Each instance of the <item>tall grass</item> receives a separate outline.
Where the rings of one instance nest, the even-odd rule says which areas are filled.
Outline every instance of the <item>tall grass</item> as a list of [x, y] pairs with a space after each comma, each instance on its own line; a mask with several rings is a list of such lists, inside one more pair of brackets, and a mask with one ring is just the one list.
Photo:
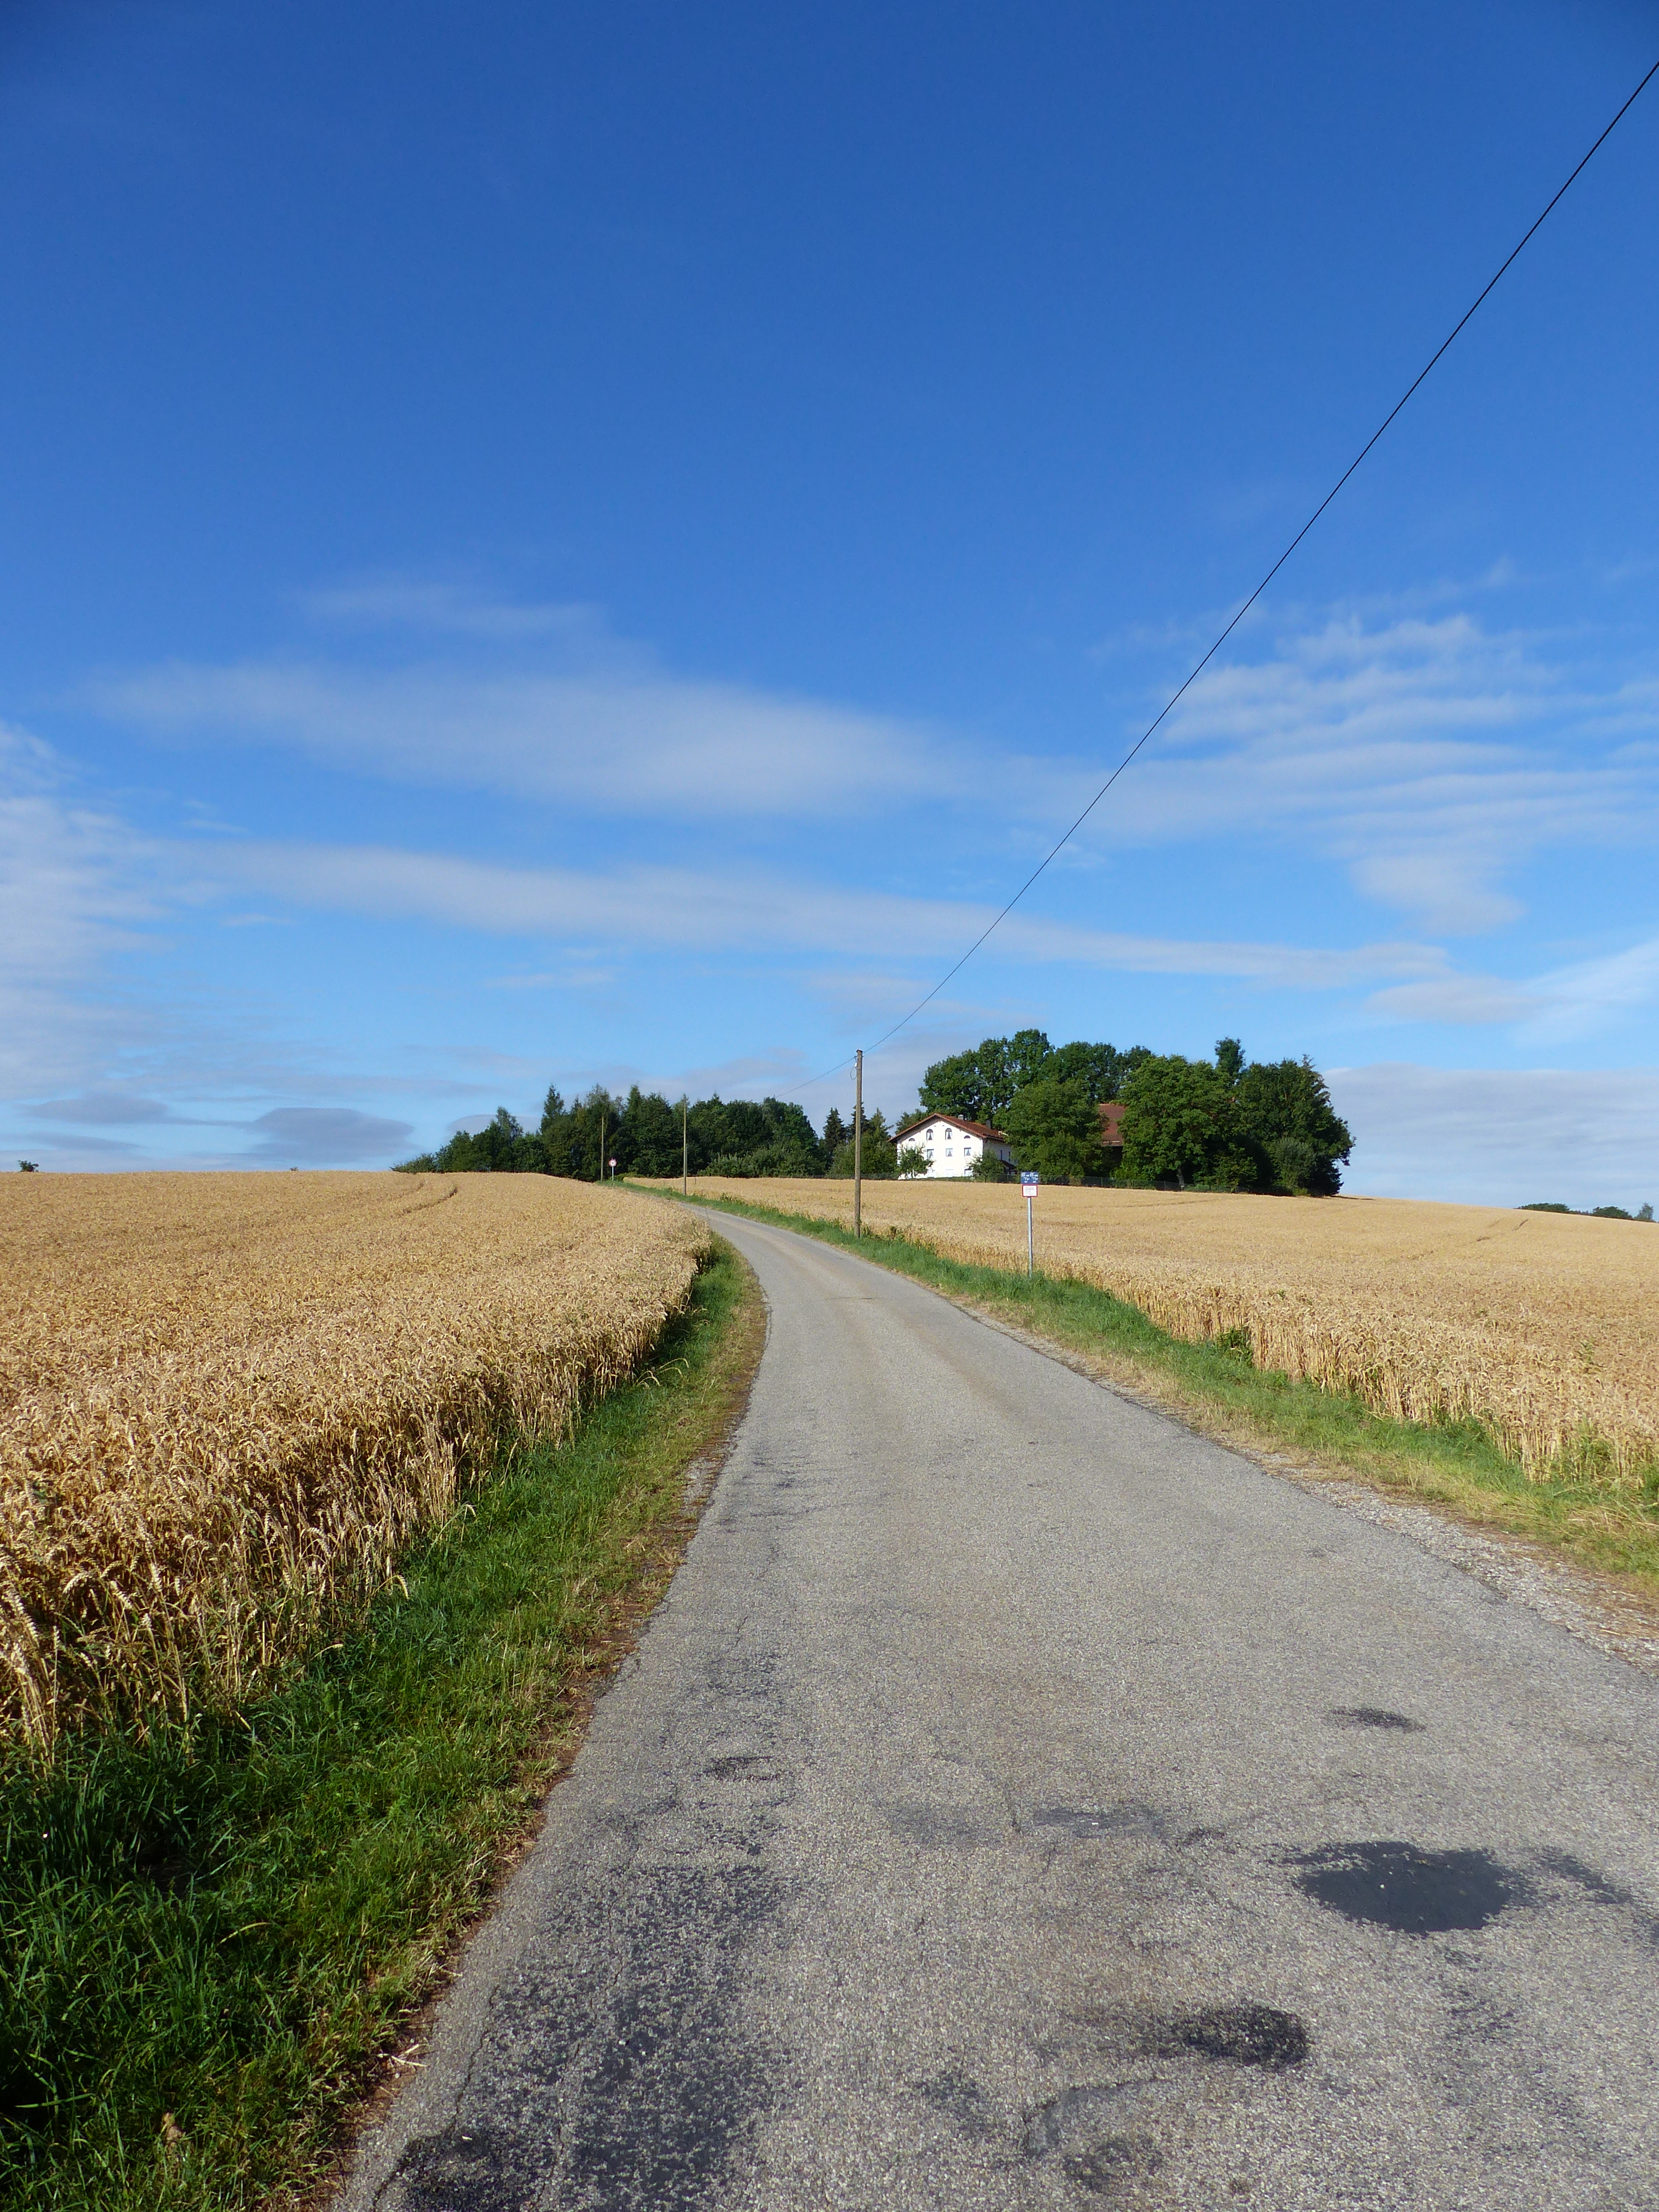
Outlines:
[[587, 1413], [570, 1440], [516, 1449], [443, 1534], [421, 1539], [357, 1626], [272, 1693], [232, 1716], [209, 1713], [155, 1728], [142, 1742], [90, 1732], [64, 1735], [50, 1771], [16, 1748], [0, 1758], [0, 2199], [20, 2212], [204, 2212], [252, 2204], [317, 2171], [367, 2069], [489, 1888], [501, 1847], [521, 1832], [579, 1717], [584, 1670], [606, 1662], [621, 1605], [639, 1607], [661, 1583], [681, 1534], [684, 1470], [728, 1422], [760, 1339], [757, 1303], [730, 1250], [719, 1246], [646, 1376]]

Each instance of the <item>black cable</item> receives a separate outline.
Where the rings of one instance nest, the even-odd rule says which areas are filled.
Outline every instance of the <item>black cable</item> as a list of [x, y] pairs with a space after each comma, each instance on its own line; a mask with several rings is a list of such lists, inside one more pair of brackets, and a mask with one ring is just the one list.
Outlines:
[[[1655, 62], [1413, 381], [1188, 674], [1080, 813], [1022, 885], [951, 968], [912, 1009], [868, 1049], [875, 1051], [902, 1030], [953, 978], [1006, 918], [1083, 824], [1223, 645], [1348, 482], [1655, 76], [1659, 75], [1659, 62]], [[809, 1081], [818, 1083], [850, 1064], [850, 1056]]]

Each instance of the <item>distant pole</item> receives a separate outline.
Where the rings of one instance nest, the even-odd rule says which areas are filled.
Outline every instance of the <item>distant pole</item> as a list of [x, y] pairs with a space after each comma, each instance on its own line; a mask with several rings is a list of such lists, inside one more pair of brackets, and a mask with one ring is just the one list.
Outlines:
[[861, 1048], [855, 1052], [855, 1091], [854, 1139], [854, 1194], [853, 1223], [855, 1239], [861, 1237], [861, 1132], [862, 1113], [862, 1065], [864, 1054]]
[[605, 1178], [605, 1140], [607, 1125], [606, 1112], [602, 1109], [600, 1138], [596, 1178], [603, 1182]]
[[683, 1097], [683, 1195], [689, 1195], [689, 1093]]

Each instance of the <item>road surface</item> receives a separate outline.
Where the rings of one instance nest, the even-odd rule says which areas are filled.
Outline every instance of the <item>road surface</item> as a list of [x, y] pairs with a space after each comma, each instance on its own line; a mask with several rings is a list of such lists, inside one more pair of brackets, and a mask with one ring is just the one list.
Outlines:
[[885, 1271], [763, 1224], [721, 1220], [764, 1285], [771, 1329], [747, 1417], [684, 1565], [550, 1804], [544, 1832], [445, 2000], [421, 2071], [362, 2149], [343, 2202], [349, 2212], [636, 2212], [1084, 2207], [1659, 2211], [1659, 1684], [1413, 1544], [1133, 1404]]

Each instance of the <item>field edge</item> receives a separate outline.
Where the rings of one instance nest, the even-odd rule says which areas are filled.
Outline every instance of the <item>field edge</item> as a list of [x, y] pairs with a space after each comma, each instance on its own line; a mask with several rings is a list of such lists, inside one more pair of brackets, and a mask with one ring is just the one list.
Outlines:
[[[728, 1240], [716, 1237], [687, 1304], [635, 1375], [586, 1412], [568, 1441], [512, 1450], [449, 1527], [421, 1544], [367, 1627], [239, 1723], [296, 1771], [278, 1777], [278, 1816], [245, 1844], [267, 1891], [291, 1888], [294, 1918], [340, 1929], [337, 1956], [313, 1937], [293, 1978], [313, 1999], [276, 1990], [270, 2012], [288, 2017], [263, 2045], [169, 2070], [163, 2021], [144, 2025], [145, 2048], [106, 2048], [104, 2094], [74, 2126], [0, 2161], [0, 2192], [19, 2206], [76, 2212], [200, 2212], [325, 2204], [411, 2060], [411, 2044], [542, 1823], [550, 1795], [577, 1755], [597, 1695], [635, 1641], [680, 1562], [744, 1411], [765, 1339], [764, 1304], [755, 1276]], [[394, 1718], [368, 1749], [371, 1765], [395, 1778], [337, 1782], [335, 1816], [358, 1832], [331, 1836], [313, 1798], [329, 1790], [330, 1746], [299, 1735], [333, 1715], [359, 1766], [362, 1713]], [[106, 1974], [128, 1965], [109, 1930], [109, 1869], [88, 1865], [82, 1880]], [[162, 1901], [180, 1924], [179, 1951], [222, 1942], [192, 1879], [187, 1893]], [[420, 1802], [389, 1851], [373, 1830], [397, 1826], [396, 1789]], [[72, 1777], [58, 1774], [52, 1825], [76, 1825]], [[61, 1864], [35, 1887], [60, 1910], [66, 1880]], [[533, 1526], [538, 1511], [548, 1524], [540, 1545], [565, 1570], [549, 1583]], [[156, 1933], [149, 1907], [131, 1929], [135, 1948]], [[15, 1767], [0, 1780], [14, 1800], [29, 1785]], [[117, 2075], [144, 2077], [143, 2089], [109, 2090]], [[272, 1784], [241, 1790], [268, 1812]], [[224, 1878], [246, 1911], [247, 1880]], [[362, 1928], [378, 1914], [382, 1940], [365, 1943]], [[15, 1860], [0, 1904], [16, 1905]], [[151, 1788], [138, 1747], [135, 1790]], [[387, 1893], [364, 1901], [363, 1887], [378, 1880]], [[436, 1620], [441, 1656], [428, 1656]]]

